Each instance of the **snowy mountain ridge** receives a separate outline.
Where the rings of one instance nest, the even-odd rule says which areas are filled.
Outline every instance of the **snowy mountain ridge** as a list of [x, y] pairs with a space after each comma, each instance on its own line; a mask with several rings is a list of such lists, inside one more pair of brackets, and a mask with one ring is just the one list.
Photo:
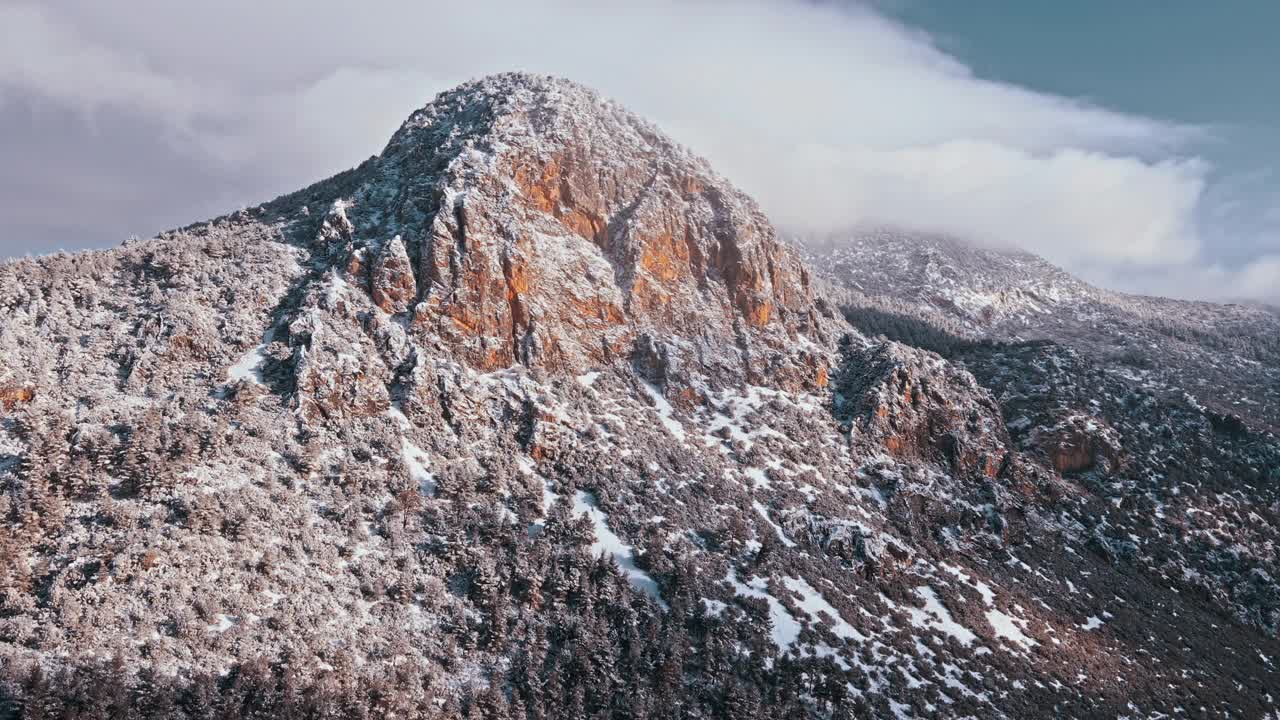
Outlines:
[[853, 294], [848, 305], [919, 317], [944, 331], [971, 339], [1014, 340], [1050, 339], [1076, 348], [1120, 372], [1135, 374], [1154, 386], [1184, 389], [1220, 413], [1240, 415], [1273, 432], [1280, 428], [1280, 320], [1272, 310], [1254, 305], [1211, 303], [1129, 295], [1101, 289], [1082, 282], [1040, 258], [1024, 252], [983, 249], [955, 239], [900, 231], [850, 231], [803, 242], [812, 264], [828, 282]]

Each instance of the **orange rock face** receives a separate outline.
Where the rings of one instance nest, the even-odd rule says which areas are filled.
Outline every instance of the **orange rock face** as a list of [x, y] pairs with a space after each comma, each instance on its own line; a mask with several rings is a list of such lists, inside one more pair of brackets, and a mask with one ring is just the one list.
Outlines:
[[826, 366], [823, 365], [818, 367], [816, 375], [815, 374], [814, 385], [818, 388], [826, 388], [829, 382], [828, 370]]
[[473, 369], [492, 370], [517, 364], [577, 373], [630, 358], [636, 338], [644, 332], [696, 338], [702, 349], [685, 348], [697, 361], [684, 366], [694, 373], [703, 364], [731, 366], [754, 381], [812, 390], [826, 385], [826, 361], [797, 349], [801, 334], [812, 344], [825, 342], [823, 319], [815, 310], [810, 280], [798, 256], [780, 241], [756, 204], [713, 173], [705, 163], [643, 122], [588, 91], [534, 83], [526, 96], [494, 95], [464, 109], [468, 117], [484, 118], [484, 125], [456, 147], [450, 107], [430, 105], [402, 129], [379, 160], [393, 183], [422, 177], [423, 183], [395, 192], [398, 214], [423, 218], [421, 226], [397, 226], [409, 244], [414, 286], [400, 263], [373, 260], [375, 302], [387, 312], [398, 312], [413, 289], [412, 331], [434, 334]]
[[367, 274], [368, 269], [366, 265], [366, 259], [363, 250], [351, 254], [344, 269], [347, 275], [352, 278], [362, 282]]
[[[626, 342], [639, 324], [709, 327], [730, 336], [734, 315], [742, 317], [750, 328], [765, 328], [776, 317], [778, 304], [765, 271], [753, 268], [742, 249], [724, 250], [722, 240], [704, 235], [695, 220], [666, 208], [649, 216], [643, 196], [635, 219], [618, 223], [614, 235], [606, 236], [606, 208], [636, 203], [633, 199], [603, 194], [641, 180], [629, 169], [614, 181], [596, 182], [575, 170], [581, 164], [556, 158], [539, 168], [517, 162], [511, 175], [518, 195], [493, 202], [493, 206], [514, 204], [524, 227], [538, 228], [539, 236], [520, 234], [512, 237], [499, 228], [492, 205], [475, 200], [481, 193], [469, 192], [463, 210], [441, 214], [422, 267], [430, 282], [419, 322], [434, 328], [447, 318], [457, 339], [490, 338], [487, 343], [474, 343], [467, 355], [478, 368], [492, 369], [518, 362], [546, 361], [553, 356], [576, 366], [596, 364], [626, 354]], [[765, 228], [753, 227], [767, 256], [777, 255], [776, 266], [795, 262]], [[797, 274], [792, 278], [802, 289], [785, 294], [782, 299], [807, 298], [807, 277]], [[702, 317], [670, 312], [677, 297], [680, 305], [704, 308]], [[704, 184], [686, 179], [685, 191], [706, 192]], [[826, 379], [815, 370], [813, 381], [820, 387]], [[719, 259], [706, 268], [706, 258]], [[565, 268], [564, 257], [576, 263]]]
[[582, 197], [581, 193], [575, 193], [560, 159], [554, 158], [539, 169], [533, 166], [521, 165], [515, 168], [512, 173], [513, 179], [523, 194], [537, 210], [558, 220], [563, 226], [586, 240], [602, 246], [607, 242], [606, 232], [607, 228], [600, 205], [588, 206], [576, 201], [576, 197]]
[[32, 401], [35, 397], [35, 392], [33, 388], [22, 386], [9, 385], [0, 387], [0, 405], [6, 411], [12, 411], [18, 406]]
[[688, 273], [689, 255], [687, 245], [675, 243], [669, 232], [664, 232], [656, 237], [641, 243], [640, 267], [660, 283], [673, 283]]

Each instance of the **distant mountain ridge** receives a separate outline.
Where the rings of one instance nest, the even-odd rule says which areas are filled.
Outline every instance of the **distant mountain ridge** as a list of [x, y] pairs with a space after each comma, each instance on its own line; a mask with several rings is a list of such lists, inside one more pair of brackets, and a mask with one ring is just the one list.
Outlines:
[[851, 305], [913, 314], [959, 336], [1000, 340], [1049, 339], [1074, 347], [1102, 362], [1140, 374], [1152, 382], [1184, 389], [1220, 413], [1237, 414], [1272, 432], [1280, 431], [1280, 316], [1264, 306], [1190, 301], [1129, 295], [1092, 287], [1031, 253], [980, 248], [953, 238], [914, 233], [879, 230], [850, 232], [806, 241], [811, 264], [832, 283], [854, 294]]

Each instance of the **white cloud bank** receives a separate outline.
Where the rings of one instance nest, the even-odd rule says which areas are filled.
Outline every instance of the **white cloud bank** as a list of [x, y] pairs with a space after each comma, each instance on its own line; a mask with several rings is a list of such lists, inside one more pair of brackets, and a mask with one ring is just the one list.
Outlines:
[[590, 84], [658, 122], [758, 198], [779, 225], [817, 231], [857, 224], [885, 224], [941, 230], [996, 245], [1023, 247], [1110, 286], [1180, 295], [1277, 297], [1280, 261], [1271, 256], [1228, 270], [1207, 261], [1200, 230], [1209, 166], [1184, 152], [1200, 131], [978, 78], [924, 35], [867, 10], [791, 0], [730, 2], [653, 0], [630, 4], [582, 1], [445, 3], [227, 0], [201, 4], [138, 0], [125, 5], [90, 0], [0, 6], [0, 103], [6, 88], [87, 113], [108, 109], [162, 122], [194, 160], [271, 178], [278, 192], [294, 188], [374, 154], [402, 119], [436, 92], [471, 77], [514, 68], [552, 73]]

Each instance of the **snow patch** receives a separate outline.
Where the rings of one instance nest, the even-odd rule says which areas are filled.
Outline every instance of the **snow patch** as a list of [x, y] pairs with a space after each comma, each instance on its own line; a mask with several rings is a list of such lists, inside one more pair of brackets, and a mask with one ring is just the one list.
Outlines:
[[756, 511], [775, 532], [780, 541], [787, 547], [795, 547], [796, 543], [787, 537], [782, 528], [773, 522], [768, 513], [767, 508], [758, 501], [753, 501], [753, 506]]
[[207, 626], [206, 630], [211, 633], [215, 633], [220, 634], [225, 632], [236, 624], [236, 618], [225, 614], [218, 614], [215, 622]]
[[1025, 635], [1019, 625], [1019, 620], [998, 610], [987, 610], [986, 616], [997, 637], [1005, 638], [1020, 646], [1024, 649], [1029, 649], [1039, 643], [1035, 640]]
[[256, 384], [263, 384], [263, 377], [261, 373], [261, 367], [266, 359], [266, 351], [274, 337], [274, 328], [266, 330], [262, 338], [262, 342], [258, 345], [244, 353], [238, 361], [228, 369], [227, 377], [230, 384], [244, 379]]
[[933, 588], [926, 585], [914, 588], [913, 592], [925, 602], [924, 610], [908, 606], [906, 609], [909, 614], [912, 625], [918, 628], [937, 630], [951, 636], [966, 647], [972, 644], [977, 637], [972, 631], [956, 622], [947, 609], [941, 602]]
[[664, 396], [651, 384], [641, 379], [640, 384], [652, 401], [661, 422], [668, 432], [681, 442], [685, 442], [686, 434], [683, 425], [673, 417], [674, 409]]
[[727, 607], [725, 603], [717, 600], [706, 598], [702, 598], [702, 602], [706, 610], [706, 614], [717, 617], [720, 616]]
[[774, 644], [784, 653], [790, 649], [800, 634], [801, 626], [781, 602], [767, 592], [767, 579], [754, 576], [745, 584], [738, 580], [731, 569], [725, 580], [732, 584], [737, 595], [765, 600], [768, 606], [771, 629], [771, 637]]
[[408, 430], [413, 426], [398, 405], [393, 404], [386, 410], [386, 415], [395, 422], [403, 430]]
[[960, 568], [946, 563], [941, 563], [942, 568], [976, 590], [980, 594], [985, 605], [989, 607], [993, 606], [995, 595], [993, 590], [985, 583], [979, 580], [974, 579]]
[[438, 490], [434, 475], [427, 468], [429, 461], [427, 454], [423, 450], [406, 439], [402, 439], [402, 454], [404, 462], [409, 471], [411, 479], [418, 483], [423, 494], [429, 496], [434, 496]]
[[653, 598], [664, 609], [670, 609], [660, 595], [658, 584], [649, 574], [636, 565], [634, 548], [625, 542], [611, 530], [607, 523], [607, 515], [598, 508], [595, 498], [589, 493], [580, 490], [575, 493], [573, 501], [573, 511], [579, 515], [585, 514], [592, 522], [596, 538], [591, 547], [592, 554], [598, 556], [608, 553], [624, 572], [632, 586]]
[[771, 482], [763, 469], [756, 467], [746, 467], [743, 472], [753, 481], [753, 488], [766, 489], [771, 488]]
[[845, 621], [838, 611], [820, 593], [801, 578], [784, 578], [784, 583], [787, 588], [801, 596], [800, 607], [807, 614], [816, 621], [821, 613], [828, 616], [832, 622], [831, 632], [839, 638], [854, 640], [861, 642], [867, 639], [862, 633]]

